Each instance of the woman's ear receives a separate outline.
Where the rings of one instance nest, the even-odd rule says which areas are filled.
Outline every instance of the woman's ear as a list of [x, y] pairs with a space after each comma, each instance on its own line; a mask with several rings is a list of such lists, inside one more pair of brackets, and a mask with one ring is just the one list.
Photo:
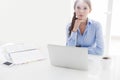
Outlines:
[[74, 12], [74, 15], [76, 19], [77, 17], [76, 12]]
[[91, 9], [90, 9], [89, 13], [93, 10]]

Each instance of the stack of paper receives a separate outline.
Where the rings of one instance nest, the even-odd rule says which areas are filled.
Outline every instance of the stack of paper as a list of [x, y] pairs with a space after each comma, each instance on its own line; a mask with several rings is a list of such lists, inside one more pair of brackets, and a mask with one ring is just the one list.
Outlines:
[[8, 62], [12, 62], [13, 64], [17, 64], [28, 63], [28, 62], [40, 60], [46, 58], [44, 57], [43, 56], [39, 49], [38, 49], [34, 46], [29, 45], [31, 44], [16, 43], [18, 44], [7, 44], [3, 46], [2, 47], [3, 58], [5, 58]]
[[44, 59], [44, 58], [40, 52], [40, 50], [34, 49], [33, 50], [29, 50], [16, 52], [10, 53], [10, 56], [12, 60], [13, 64], [18, 64], [27, 63], [33, 61]]
[[0, 46], [0, 64], [2, 64], [2, 63], [7, 61], [7, 60], [4, 55], [2, 48]]

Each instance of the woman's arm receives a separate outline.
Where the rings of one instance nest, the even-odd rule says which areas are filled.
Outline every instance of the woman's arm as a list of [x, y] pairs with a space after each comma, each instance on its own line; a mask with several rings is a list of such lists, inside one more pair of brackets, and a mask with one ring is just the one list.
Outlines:
[[77, 39], [77, 30], [78, 30], [81, 23], [85, 23], [87, 21], [85, 20], [76, 19], [75, 22], [75, 23], [72, 30], [71, 29], [71, 34], [69, 35], [70, 30], [69, 29], [71, 25], [72, 24], [67, 25], [67, 27], [66, 31], [67, 33], [66, 32], [67, 37], [66, 45], [69, 46], [78, 46], [76, 45]]
[[95, 32], [96, 36], [95, 34], [95, 40], [96, 44], [95, 45], [97, 46], [93, 47], [88, 47], [88, 53], [91, 54], [99, 55], [103, 55], [104, 51], [104, 44], [103, 35], [102, 28], [101, 24], [98, 23], [96, 26], [96, 34]]
[[76, 46], [77, 38], [77, 32], [71, 32], [71, 35], [69, 35], [69, 28], [71, 24], [68, 24], [66, 28], [66, 46]]

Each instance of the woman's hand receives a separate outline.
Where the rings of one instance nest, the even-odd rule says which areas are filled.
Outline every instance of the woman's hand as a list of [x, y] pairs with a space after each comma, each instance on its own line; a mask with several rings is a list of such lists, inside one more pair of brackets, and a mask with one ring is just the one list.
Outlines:
[[85, 20], [76, 19], [75, 22], [74, 27], [72, 31], [75, 32], [76, 32], [82, 22], [85, 22]]

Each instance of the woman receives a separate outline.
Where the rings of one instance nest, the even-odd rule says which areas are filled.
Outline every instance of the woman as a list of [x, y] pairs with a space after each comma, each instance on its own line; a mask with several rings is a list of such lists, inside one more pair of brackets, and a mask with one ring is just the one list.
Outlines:
[[91, 4], [90, 0], [76, 0], [74, 4], [74, 15], [71, 23], [67, 25], [67, 40], [66, 45], [69, 46], [84, 47], [88, 48], [88, 54], [102, 55], [104, 50], [104, 46], [103, 37], [101, 24], [99, 22], [92, 20], [88, 18], [88, 14], [90, 13], [92, 9], [91, 8]]

